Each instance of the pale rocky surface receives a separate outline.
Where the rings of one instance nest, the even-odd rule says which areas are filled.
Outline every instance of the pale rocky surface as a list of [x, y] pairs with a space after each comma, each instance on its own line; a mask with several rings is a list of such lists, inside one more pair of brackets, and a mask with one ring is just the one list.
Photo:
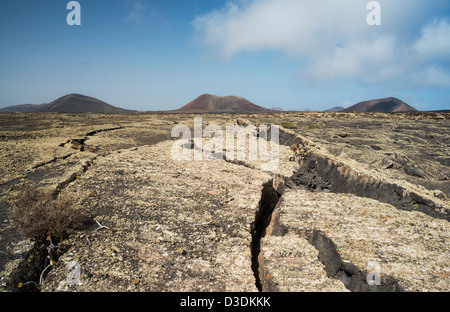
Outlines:
[[261, 242], [260, 269], [260, 273], [264, 291], [301, 292], [346, 292], [349, 290], [338, 280], [327, 276], [324, 265], [318, 258], [318, 250], [304, 238], [294, 233], [290, 233], [283, 236], [279, 236], [267, 235]]
[[168, 141], [149, 147], [142, 147], [132, 150], [122, 150], [95, 161], [94, 167], [77, 180], [76, 184], [67, 188], [67, 192], [75, 192], [83, 205], [92, 206], [93, 218], [111, 229], [95, 230], [97, 226], [67, 241], [72, 246], [60, 259], [48, 277], [43, 291], [64, 290], [70, 289], [65, 278], [68, 272], [66, 266], [71, 261], [78, 261], [82, 267], [81, 284], [76, 290], [83, 291], [256, 291], [251, 264], [251, 255], [250, 251], [251, 235], [249, 231], [260, 197], [261, 184], [271, 178], [268, 174], [219, 160], [197, 161], [175, 161], [165, 155], [174, 142]]
[[[75, 195], [77, 207], [88, 213], [89, 220], [82, 229], [71, 230], [69, 237], [59, 244], [62, 254], [46, 276], [40, 291], [378, 291], [448, 291], [450, 287], [448, 174], [449, 114], [359, 114], [282, 113], [278, 114], [203, 115], [203, 125], [259, 125], [284, 124], [288, 129], [280, 127], [279, 163], [270, 171], [258, 160], [174, 160], [169, 153], [175, 141], [170, 135], [174, 126], [184, 124], [192, 129], [195, 114], [132, 114], [128, 115], [78, 114], [0, 114], [0, 195], [0, 283], [2, 291], [37, 290], [29, 287], [16, 287], [40, 276], [43, 267], [25, 266], [43, 255], [33, 250], [33, 242], [20, 234], [10, 219], [10, 211], [16, 197], [27, 183], [35, 182], [40, 186]], [[381, 286], [364, 285], [370, 260], [381, 265]], [[74, 278], [74, 262], [80, 270], [80, 283]], [[195, 150], [195, 143], [184, 146]], [[203, 147], [209, 139], [202, 139]]]
[[[360, 290], [375, 291], [377, 287], [386, 287], [384, 291], [448, 291], [450, 284], [450, 229], [448, 221], [432, 218], [420, 212], [400, 210], [388, 204], [383, 204], [375, 200], [344, 194], [316, 193], [300, 190], [288, 190], [282, 197], [275, 211], [266, 236], [262, 241], [264, 275], [271, 274], [272, 281], [280, 291], [291, 291], [293, 286], [308, 290], [320, 289], [326, 291], [340, 290], [337, 286], [330, 282], [326, 282], [326, 276], [310, 274], [312, 262], [304, 259], [315, 259], [317, 263], [314, 269], [323, 264], [316, 260], [318, 248], [322, 261], [327, 264], [328, 275], [343, 281], [350, 290]], [[366, 281], [371, 261], [379, 264], [382, 285], [369, 287]], [[321, 240], [328, 241], [325, 245]], [[312, 248], [312, 243], [317, 249]], [[311, 276], [317, 276], [314, 280]]]
[[289, 125], [289, 129], [327, 148], [330, 154], [338, 156], [344, 154], [350, 158], [394, 179], [406, 181], [422, 186], [431, 191], [437, 190], [450, 198], [450, 139], [449, 122], [450, 114], [413, 113], [401, 114], [363, 113], [358, 114], [352, 113], [289, 113], [266, 117], [249, 117], [250, 122], [264, 123], [269, 122], [284, 123]]

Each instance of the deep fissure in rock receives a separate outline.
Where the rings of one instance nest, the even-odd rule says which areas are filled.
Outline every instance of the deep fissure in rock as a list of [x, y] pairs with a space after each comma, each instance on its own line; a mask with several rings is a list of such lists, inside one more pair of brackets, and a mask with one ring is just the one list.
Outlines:
[[89, 160], [82, 166], [82, 170], [74, 173], [67, 179], [60, 183], [58, 185], [56, 189], [57, 193], [58, 192], [67, 187], [70, 183], [74, 182], [77, 178], [87, 171], [89, 167], [93, 164], [93, 161], [97, 158], [95, 157], [90, 160]]
[[260, 270], [259, 257], [261, 249], [260, 243], [261, 239], [265, 236], [267, 228], [271, 221], [273, 212], [281, 196], [273, 186], [273, 179], [263, 184], [261, 193], [261, 197], [258, 208], [255, 214], [255, 220], [251, 227], [252, 240], [251, 245], [252, 270], [255, 278], [255, 285], [259, 291], [263, 291], [260, 275]]
[[60, 147], [65, 147], [65, 145], [70, 143], [72, 149], [78, 150], [82, 152], [87, 151], [94, 153], [99, 153], [101, 149], [97, 146], [94, 146], [86, 144], [86, 142], [88, 139], [88, 137], [85, 137], [81, 139], [71, 139], [67, 141], [64, 143], [59, 144]]
[[[10, 282], [7, 288], [13, 291], [19, 291], [36, 292], [40, 291], [40, 287], [39, 282], [41, 278], [45, 279], [46, 275], [51, 271], [52, 267], [50, 264], [50, 260], [56, 262], [60, 256], [64, 253], [65, 249], [58, 242], [50, 243], [46, 241], [36, 241], [33, 249], [28, 252], [24, 259], [17, 268], [11, 275]], [[55, 200], [58, 197], [61, 190], [67, 187], [71, 183], [75, 181], [80, 175], [86, 172], [96, 158], [95, 156], [93, 159], [88, 161], [82, 166], [82, 170], [72, 174], [69, 178], [59, 184], [53, 194]], [[49, 249], [53, 244], [53, 248]]]
[[59, 160], [64, 160], [75, 154], [76, 153], [71, 153], [60, 157], [56, 157], [48, 161], [40, 163], [32, 167], [32, 169], [37, 169], [44, 166], [55, 162]]
[[72, 144], [72, 148], [75, 149], [82, 151], [89, 151], [94, 153], [98, 153], [100, 149], [99, 148], [99, 147], [86, 144], [86, 142], [89, 138], [87, 137], [93, 136], [99, 133], [104, 132], [109, 132], [111, 131], [123, 129], [125, 127], [120, 126], [119, 127], [109, 128], [96, 130], [86, 133], [87, 134], [83, 137], [85, 138], [80, 138], [70, 139], [63, 143], [59, 144], [60, 147], [65, 147], [65, 145], [70, 143]]
[[[56, 243], [55, 248], [49, 251], [49, 246], [54, 245], [47, 242], [43, 242], [37, 241], [34, 248], [28, 252], [24, 259], [11, 275], [10, 284], [6, 287], [13, 291], [26, 291], [31, 292], [36, 291], [40, 291], [40, 287], [39, 282], [41, 278], [45, 279], [45, 277], [51, 270], [50, 260], [55, 261], [64, 253], [64, 249]], [[115, 128], [101, 129], [90, 132], [82, 139], [71, 139], [59, 145], [63, 147], [67, 144], [72, 143], [73, 147], [82, 151], [98, 152], [98, 148], [85, 144], [89, 137], [101, 132], [105, 132], [122, 129], [124, 127], [117, 127]], [[86, 162], [79, 171], [73, 173], [65, 180], [58, 184], [53, 194], [55, 199], [58, 197], [61, 190], [67, 187], [79, 177], [87, 171], [97, 156]], [[49, 164], [61, 159], [66, 159], [76, 153], [72, 153], [61, 157], [55, 158], [47, 162], [37, 165], [33, 169]]]
[[367, 277], [370, 272], [364, 270], [360, 270], [353, 264], [349, 262], [344, 262], [341, 258], [337, 247], [331, 239], [322, 232], [317, 230], [310, 230], [303, 233], [306, 238], [319, 252], [318, 257], [320, 261], [324, 264], [326, 273], [328, 277], [340, 280], [346, 288], [353, 292], [402, 292], [403, 288], [399, 284], [397, 280], [389, 276], [383, 276], [380, 285], [369, 285], [367, 282]]
[[[67, 246], [63, 247], [59, 242], [40, 241], [36, 241], [33, 248], [27, 252], [23, 260], [11, 274], [6, 286], [9, 291], [40, 292], [40, 281], [45, 279], [46, 275], [51, 271], [52, 267], [51, 261], [57, 262], [60, 256], [64, 253]], [[81, 139], [71, 139], [59, 145], [63, 147], [70, 142], [82, 151], [88, 150], [92, 152], [97, 152], [98, 148], [90, 146], [85, 144], [88, 136], [92, 136], [100, 132], [111, 131], [121, 129], [124, 127], [119, 127], [115, 128], [103, 129], [87, 133], [85, 138]], [[94, 157], [83, 165], [81, 170], [74, 173], [68, 178], [60, 183], [58, 185], [53, 193], [54, 199], [58, 197], [61, 190], [67, 187], [81, 175], [86, 172], [96, 158]], [[35, 169], [50, 164], [59, 160], [64, 160], [76, 153], [71, 153], [61, 157], [56, 157], [49, 161], [37, 165], [32, 168]]]
[[50, 261], [56, 262], [61, 255], [65, 252], [65, 248], [58, 244], [54, 245], [52, 243], [45, 241], [36, 241], [34, 246], [26, 255], [24, 259], [10, 276], [9, 281], [6, 286], [6, 289], [16, 292], [40, 292], [40, 279], [44, 280], [48, 273], [51, 271], [52, 265]]
[[87, 133], [86, 136], [92, 136], [101, 132], [107, 132], [117, 130], [123, 129], [123, 127], [121, 126], [118, 127], [102, 129], [97, 130], [93, 131]]
[[317, 192], [347, 193], [362, 197], [371, 198], [392, 205], [398, 209], [410, 211], [414, 210], [419, 211], [434, 218], [450, 220], [450, 216], [445, 209], [440, 209], [438, 205], [434, 201], [394, 183], [381, 181], [371, 177], [358, 174], [350, 174], [351, 168], [340, 167], [327, 158], [311, 154], [303, 161], [299, 170], [291, 176], [292, 181], [297, 185], [310, 191]]
[[280, 144], [289, 146], [298, 153], [300, 168], [290, 178], [299, 186], [314, 192], [320, 191], [338, 193], [346, 193], [353, 194], [357, 196], [375, 199], [381, 202], [390, 204], [399, 209], [410, 211], [419, 211], [428, 215], [434, 218], [450, 220], [450, 215], [447, 209], [444, 209], [439, 203], [416, 192], [392, 181], [384, 181], [371, 175], [357, 172], [350, 166], [331, 159], [327, 156], [309, 150], [308, 144], [294, 134], [286, 132], [280, 129]]

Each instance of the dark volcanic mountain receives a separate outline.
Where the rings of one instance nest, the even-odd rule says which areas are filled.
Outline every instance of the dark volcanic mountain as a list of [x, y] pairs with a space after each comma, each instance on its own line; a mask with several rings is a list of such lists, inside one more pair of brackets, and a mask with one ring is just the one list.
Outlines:
[[379, 99], [361, 102], [354, 105], [342, 111], [344, 112], [414, 112], [418, 111], [404, 102], [396, 98], [389, 97], [387, 98]]
[[100, 113], [115, 113], [126, 112], [127, 110], [113, 106], [95, 98], [79, 94], [70, 94], [59, 98], [47, 104], [38, 104], [40, 105], [28, 104], [11, 106], [1, 109], [0, 112], [51, 112], [74, 113], [83, 113], [87, 112]]
[[241, 97], [235, 96], [217, 96], [209, 94], [203, 94], [184, 106], [176, 111], [189, 112], [229, 112], [240, 113], [263, 112], [270, 112], [271, 110], [258, 106], [247, 100]]
[[0, 109], [0, 113], [4, 113], [21, 112], [33, 112], [38, 110], [39, 108], [44, 106], [48, 104], [46, 103], [42, 104], [26, 104], [9, 106], [4, 108]]
[[36, 111], [43, 112], [55, 112], [78, 113], [88, 112], [103, 113], [113, 113], [124, 112], [128, 110], [123, 109], [113, 106], [95, 98], [79, 94], [70, 94], [65, 96], [61, 97], [46, 105], [41, 107]]

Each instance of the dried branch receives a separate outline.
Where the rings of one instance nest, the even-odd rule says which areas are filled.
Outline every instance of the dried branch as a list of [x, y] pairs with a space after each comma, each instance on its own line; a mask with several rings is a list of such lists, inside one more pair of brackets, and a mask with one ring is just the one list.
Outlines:
[[99, 221], [95, 220], [95, 221], [99, 226], [100, 227], [96, 229], [95, 232], [100, 231], [98, 230], [105, 229], [103, 228], [109, 229], [109, 227], [102, 225]]
[[39, 284], [40, 285], [42, 286], [44, 281], [43, 276], [44, 272], [50, 267], [52, 266], [52, 264], [48, 264], [50, 265], [47, 265], [41, 273], [40, 277]]
[[192, 225], [196, 226], [200, 226], [212, 224], [212, 221], [207, 222], [194, 224]]

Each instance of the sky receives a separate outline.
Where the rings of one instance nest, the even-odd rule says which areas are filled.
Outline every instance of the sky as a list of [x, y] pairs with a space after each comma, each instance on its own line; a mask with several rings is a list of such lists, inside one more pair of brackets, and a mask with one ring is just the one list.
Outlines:
[[[164, 110], [177, 109], [204, 93], [241, 96], [262, 107], [278, 107], [288, 110], [322, 110], [337, 106], [348, 107], [361, 101], [394, 96], [420, 110], [450, 109], [450, 0], [379, 0], [379, 10], [369, 4], [369, 0], [101, 0], [79, 0], [81, 25], [68, 25], [67, 16], [75, 12], [67, 0], [0, 0], [0, 108], [11, 105], [48, 103], [68, 93], [78, 93], [94, 97], [116, 106], [134, 110]], [[379, 24], [371, 25], [377, 19]]]

